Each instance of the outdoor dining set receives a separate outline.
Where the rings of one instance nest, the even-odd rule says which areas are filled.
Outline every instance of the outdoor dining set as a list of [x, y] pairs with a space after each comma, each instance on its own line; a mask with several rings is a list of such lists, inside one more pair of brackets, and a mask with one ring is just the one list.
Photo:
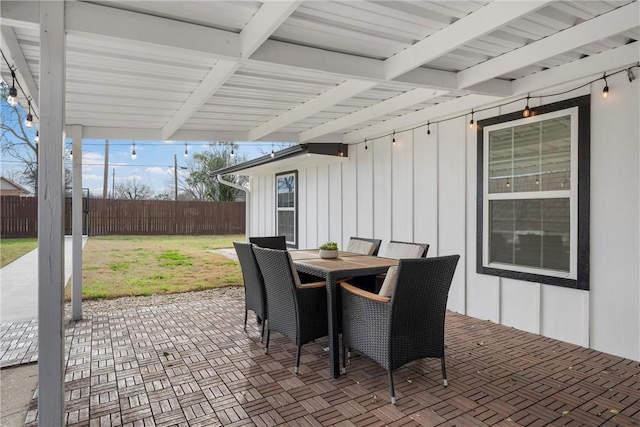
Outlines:
[[[460, 255], [426, 258], [429, 245], [391, 241], [384, 250], [383, 256], [378, 256], [382, 240], [352, 237], [345, 251], [339, 251], [335, 259], [321, 258], [319, 250], [287, 250], [285, 236], [251, 237], [248, 243], [234, 242], [243, 275], [245, 290], [245, 330], [249, 311], [253, 311], [262, 329], [261, 337], [265, 344], [265, 354], [269, 349], [270, 332], [275, 330], [290, 339], [297, 347], [294, 373], [298, 373], [302, 345], [328, 335], [330, 375], [334, 378], [346, 373], [347, 357], [355, 350], [377, 362], [388, 371], [391, 403], [395, 403], [393, 371], [409, 362], [427, 357], [440, 359], [444, 387], [446, 384], [444, 328], [448, 293]], [[339, 362], [339, 337], [342, 333], [342, 371]]]

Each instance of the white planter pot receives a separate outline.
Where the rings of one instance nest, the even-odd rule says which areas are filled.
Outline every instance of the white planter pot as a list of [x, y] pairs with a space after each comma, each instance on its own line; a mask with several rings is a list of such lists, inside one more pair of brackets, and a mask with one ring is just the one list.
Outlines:
[[320, 249], [319, 252], [320, 257], [324, 259], [333, 259], [338, 257], [338, 250], [324, 250]]

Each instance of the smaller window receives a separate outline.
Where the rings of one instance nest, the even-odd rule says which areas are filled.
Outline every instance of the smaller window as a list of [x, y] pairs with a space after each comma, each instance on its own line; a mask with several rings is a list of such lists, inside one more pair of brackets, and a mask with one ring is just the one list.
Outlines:
[[287, 245], [293, 247], [297, 247], [297, 172], [289, 172], [276, 175], [276, 187], [277, 191], [276, 210], [276, 226], [277, 234], [285, 236]]

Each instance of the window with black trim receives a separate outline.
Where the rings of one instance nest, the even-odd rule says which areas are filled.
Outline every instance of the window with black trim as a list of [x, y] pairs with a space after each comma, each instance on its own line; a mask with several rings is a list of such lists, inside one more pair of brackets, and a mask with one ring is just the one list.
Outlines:
[[518, 112], [478, 121], [478, 214], [477, 271], [481, 273], [587, 290], [589, 286], [589, 152], [590, 104], [589, 95], [532, 109], [532, 116], [525, 118]]
[[285, 235], [287, 245], [291, 247], [297, 248], [297, 172], [293, 171], [276, 175], [276, 225], [277, 235]]

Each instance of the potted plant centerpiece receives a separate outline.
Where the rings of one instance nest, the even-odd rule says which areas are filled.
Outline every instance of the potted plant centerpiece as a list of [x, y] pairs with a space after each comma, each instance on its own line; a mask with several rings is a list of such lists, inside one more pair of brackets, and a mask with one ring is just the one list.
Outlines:
[[319, 254], [321, 258], [326, 259], [330, 259], [337, 258], [338, 256], [338, 246], [336, 242], [327, 242], [319, 246]]

